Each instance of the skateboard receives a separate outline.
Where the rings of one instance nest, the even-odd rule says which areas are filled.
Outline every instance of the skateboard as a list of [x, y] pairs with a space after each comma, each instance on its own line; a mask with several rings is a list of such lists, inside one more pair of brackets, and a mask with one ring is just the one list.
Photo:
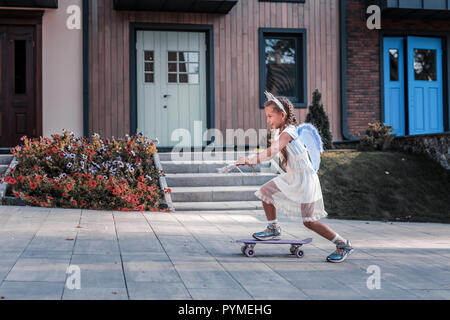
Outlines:
[[298, 258], [302, 258], [304, 255], [304, 251], [300, 249], [302, 245], [310, 243], [312, 240], [312, 238], [307, 238], [303, 240], [294, 240], [296, 239], [290, 240], [285, 239], [275, 240], [269, 240], [265, 241], [253, 239], [246, 239], [236, 240], [237, 243], [245, 243], [241, 248], [241, 252], [248, 257], [253, 257], [255, 253], [255, 249], [256, 244], [289, 244], [291, 245], [290, 249], [290, 253]]

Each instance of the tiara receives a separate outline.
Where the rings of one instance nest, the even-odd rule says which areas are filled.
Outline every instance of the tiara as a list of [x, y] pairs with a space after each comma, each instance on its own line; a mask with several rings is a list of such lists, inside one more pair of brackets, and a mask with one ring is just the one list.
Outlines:
[[282, 111], [283, 112], [287, 115], [287, 112], [285, 110], [283, 105], [274, 95], [267, 91], [264, 92], [268, 101], [273, 101]]

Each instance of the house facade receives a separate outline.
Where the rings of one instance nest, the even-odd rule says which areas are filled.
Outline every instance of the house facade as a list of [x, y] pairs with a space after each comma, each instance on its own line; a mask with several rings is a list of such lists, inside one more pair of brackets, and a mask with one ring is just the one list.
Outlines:
[[26, 1], [18, 0], [10, 1], [0, 0], [0, 148], [7, 150], [20, 143], [20, 138], [25, 135], [31, 137], [48, 136], [65, 128], [79, 135], [83, 135], [83, 34], [82, 29], [70, 29], [65, 25], [69, 16], [78, 12], [66, 13], [72, 5], [82, 9], [82, 0], [44, 0]]
[[[334, 140], [342, 140], [340, 89], [339, 1], [289, 0], [282, 1], [272, 0], [188, 0], [133, 1], [111, 0], [58, 0], [12, 1], [0, 0], [0, 32], [2, 38], [2, 75], [10, 81], [2, 81], [2, 93], [0, 101], [1, 127], [0, 147], [8, 148], [17, 144], [22, 136], [48, 136], [63, 129], [68, 129], [78, 135], [89, 135], [95, 132], [104, 137], [119, 137], [140, 132], [152, 138], [158, 138], [162, 147], [171, 147], [179, 143], [170, 139], [175, 128], [183, 128], [192, 133], [193, 145], [207, 145], [201, 135], [207, 129], [218, 129], [224, 133], [228, 129], [263, 129], [267, 127], [263, 105], [264, 101], [263, 92], [267, 89], [276, 94], [288, 96], [294, 103], [297, 119], [304, 121], [312, 92], [317, 88], [321, 91]], [[68, 28], [69, 22], [77, 19], [75, 7], [81, 8], [81, 28]], [[28, 26], [30, 41], [22, 43], [13, 36], [24, 32], [21, 39], [27, 37], [24, 26]], [[235, 139], [230, 145], [239, 143]]]
[[[450, 48], [450, 1], [430, 0], [382, 0], [378, 1], [362, 0], [345, 0], [343, 4], [345, 8], [340, 18], [346, 23], [342, 29], [342, 55], [343, 77], [342, 83], [343, 127], [346, 139], [354, 139], [358, 132], [363, 132], [369, 122], [380, 120], [393, 127], [393, 132], [399, 136], [406, 136], [449, 133], [449, 122], [450, 62], [448, 53]], [[372, 5], [377, 5], [381, 14], [381, 29], [368, 29], [367, 20], [375, 13], [366, 11]]]

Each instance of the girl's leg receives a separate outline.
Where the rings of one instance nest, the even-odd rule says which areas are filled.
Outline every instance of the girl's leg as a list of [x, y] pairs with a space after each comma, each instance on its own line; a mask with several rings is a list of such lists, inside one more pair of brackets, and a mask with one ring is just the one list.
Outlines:
[[267, 203], [263, 201], [262, 200], [263, 207], [268, 221], [272, 221], [277, 219], [276, 213], [276, 209], [274, 206], [274, 205]]
[[[344, 242], [344, 239], [341, 237], [329, 227], [321, 222], [317, 221], [310, 222], [304, 221], [304, 225], [309, 229], [317, 233], [328, 240], [336, 243], [337, 240]], [[314, 209], [314, 203], [305, 203], [301, 205], [302, 217], [312, 217]]]

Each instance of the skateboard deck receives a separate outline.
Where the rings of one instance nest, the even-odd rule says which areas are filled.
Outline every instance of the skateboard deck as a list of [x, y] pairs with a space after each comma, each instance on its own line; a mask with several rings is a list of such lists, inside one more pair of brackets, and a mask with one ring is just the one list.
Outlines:
[[302, 240], [292, 239], [269, 240], [265, 241], [253, 239], [244, 239], [236, 240], [236, 243], [242, 243], [244, 244], [241, 249], [241, 252], [248, 257], [253, 257], [255, 252], [255, 248], [256, 244], [291, 244], [290, 252], [300, 258], [304, 257], [304, 252], [300, 249], [302, 245], [312, 242], [312, 238], [307, 238]]

